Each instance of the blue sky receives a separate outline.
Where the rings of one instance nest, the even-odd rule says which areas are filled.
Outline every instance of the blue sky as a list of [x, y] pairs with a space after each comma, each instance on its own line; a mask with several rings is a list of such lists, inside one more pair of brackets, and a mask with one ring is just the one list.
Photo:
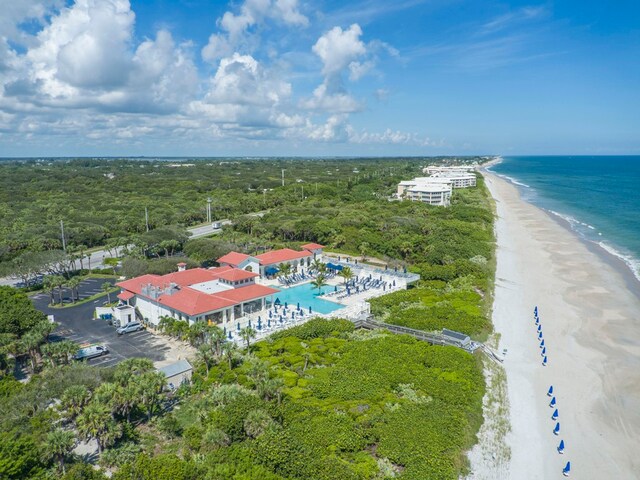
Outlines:
[[640, 152], [640, 2], [620, 0], [613, 6], [601, 1], [521, 2], [434, 0], [358, 1], [250, 0], [227, 2], [199, 0], [0, 0], [0, 156], [145, 155], [151, 156], [296, 155], [627, 154]]

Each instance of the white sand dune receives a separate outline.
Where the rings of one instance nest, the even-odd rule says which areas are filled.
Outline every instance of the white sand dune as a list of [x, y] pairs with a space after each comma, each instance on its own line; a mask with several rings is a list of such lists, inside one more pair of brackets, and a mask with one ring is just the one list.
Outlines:
[[[640, 479], [640, 299], [629, 290], [622, 273], [592, 251], [569, 230], [552, 219], [543, 211], [523, 201], [515, 187], [497, 176], [484, 172], [487, 184], [497, 204], [497, 267], [493, 324], [501, 336], [500, 347], [508, 350], [504, 364], [507, 377], [511, 430], [506, 439], [511, 449], [511, 460], [496, 471], [495, 463], [484, 460], [478, 455], [470, 455], [474, 478], [550, 479], [562, 478], [561, 469], [569, 459], [572, 464], [572, 479]], [[536, 304], [539, 308], [549, 365], [543, 367], [532, 310]], [[561, 427], [560, 436], [553, 435], [552, 411], [546, 393], [550, 385], [554, 386]], [[565, 455], [559, 455], [555, 449], [562, 438], [566, 443]]]

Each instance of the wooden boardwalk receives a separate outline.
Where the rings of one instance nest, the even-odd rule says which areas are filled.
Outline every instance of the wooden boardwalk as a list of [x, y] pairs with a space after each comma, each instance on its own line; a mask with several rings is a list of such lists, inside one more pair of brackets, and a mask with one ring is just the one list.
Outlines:
[[472, 341], [465, 345], [461, 342], [449, 336], [437, 333], [432, 333], [377, 321], [370, 316], [352, 320], [356, 328], [373, 329], [385, 329], [395, 334], [407, 334], [419, 340], [425, 341], [433, 345], [452, 346], [473, 353], [478, 350], [482, 351], [492, 360], [502, 363], [504, 359], [491, 349], [482, 343], [478, 342]]

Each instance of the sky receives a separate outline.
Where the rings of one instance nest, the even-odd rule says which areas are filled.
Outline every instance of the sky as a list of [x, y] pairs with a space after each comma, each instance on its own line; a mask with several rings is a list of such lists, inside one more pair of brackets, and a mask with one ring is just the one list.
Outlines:
[[574, 154], [640, 154], [640, 1], [565, 0], [539, 3], [485, 0], [235, 0], [0, 0], [0, 157], [67, 156], [346, 156]]

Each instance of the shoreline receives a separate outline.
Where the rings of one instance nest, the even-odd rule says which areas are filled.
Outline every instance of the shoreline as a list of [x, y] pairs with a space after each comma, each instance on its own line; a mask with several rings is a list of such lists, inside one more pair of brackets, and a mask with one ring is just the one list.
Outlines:
[[614, 268], [624, 277], [628, 288], [640, 299], [640, 276], [638, 276], [631, 265], [622, 257], [618, 247], [612, 247], [617, 253], [613, 253], [601, 245], [595, 240], [587, 238], [576, 231], [568, 220], [561, 215], [534, 203], [522, 198], [526, 188], [532, 188], [522, 183], [521, 183], [510, 177], [487, 169], [497, 165], [503, 162], [502, 156], [498, 156], [493, 159], [481, 165], [478, 171], [480, 173], [486, 172], [492, 175], [496, 176], [514, 186], [518, 191], [522, 200], [545, 212], [552, 220], [566, 229], [585, 245], [589, 250], [597, 255]]
[[[505, 367], [511, 431], [504, 437], [511, 451], [511, 458], [498, 465], [489, 458], [470, 453], [472, 479], [562, 478], [562, 468], [567, 461], [572, 462], [572, 473], [579, 478], [634, 478], [640, 470], [640, 382], [640, 322], [633, 322], [640, 311], [640, 298], [635, 288], [628, 288], [632, 272], [621, 259], [604, 257], [598, 245], [590, 245], [546, 211], [523, 200], [517, 187], [495, 173], [484, 170], [486, 163], [481, 170], [496, 205], [497, 268], [492, 322], [500, 338], [500, 349], [507, 348]], [[547, 367], [542, 365], [533, 316], [533, 306], [538, 304], [549, 360]], [[554, 436], [547, 389], [554, 384], [558, 404], [561, 433]], [[562, 438], [566, 444], [566, 453], [560, 456], [555, 449]], [[480, 437], [480, 445], [491, 438], [490, 432]]]

